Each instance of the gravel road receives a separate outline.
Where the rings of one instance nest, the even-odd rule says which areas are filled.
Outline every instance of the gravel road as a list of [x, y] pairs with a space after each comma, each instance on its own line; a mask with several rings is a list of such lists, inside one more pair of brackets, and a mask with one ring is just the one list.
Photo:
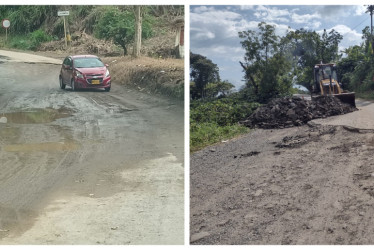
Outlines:
[[0, 51], [0, 163], [0, 244], [184, 244], [184, 170], [183, 163], [184, 151], [183, 144], [184, 124], [183, 104], [148, 95], [115, 83], [109, 93], [102, 90], [75, 91], [59, 89], [58, 77], [61, 61], [54, 59], [21, 53]]
[[191, 243], [196, 245], [205, 244], [319, 244], [373, 244], [374, 220], [374, 165], [373, 161], [374, 145], [374, 106], [370, 102], [358, 101], [359, 111], [326, 119], [314, 120], [307, 125], [284, 129], [265, 130], [257, 129], [248, 134], [225, 143], [214, 145], [191, 155], [190, 171], [191, 189], [190, 213]]

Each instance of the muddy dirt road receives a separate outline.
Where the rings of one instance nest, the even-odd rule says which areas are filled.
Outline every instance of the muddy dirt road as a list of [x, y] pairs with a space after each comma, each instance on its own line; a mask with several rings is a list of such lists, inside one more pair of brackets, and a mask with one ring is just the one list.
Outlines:
[[72, 92], [68, 87], [64, 90], [59, 89], [58, 76], [60, 65], [54, 59], [38, 58], [24, 54], [9, 53], [5, 54], [0, 52], [0, 240], [0, 244], [183, 244], [184, 219], [183, 120], [183, 104], [149, 95], [114, 84], [110, 93], [101, 90], [79, 91]]
[[374, 118], [369, 116], [374, 110], [374, 104], [360, 101], [359, 111], [326, 119], [315, 120], [307, 125], [292, 128], [268, 130], [258, 129], [244, 136], [222, 144], [212, 146], [191, 155], [191, 244], [374, 244], [374, 166], [373, 158], [374, 148]]

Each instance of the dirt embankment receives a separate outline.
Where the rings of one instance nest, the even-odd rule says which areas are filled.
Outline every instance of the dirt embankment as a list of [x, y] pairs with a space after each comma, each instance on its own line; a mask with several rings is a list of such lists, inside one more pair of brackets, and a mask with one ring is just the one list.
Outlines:
[[184, 93], [184, 61], [180, 59], [156, 59], [147, 57], [133, 58], [129, 57], [109, 57], [103, 58], [103, 61], [109, 64], [112, 77], [114, 82], [135, 87], [140, 91], [146, 91], [149, 93], [158, 93], [163, 95], [177, 98], [183, 101]]
[[271, 130], [258, 129], [243, 137], [224, 144], [212, 146], [191, 155], [191, 243], [196, 244], [373, 244], [374, 185], [374, 165], [372, 159], [374, 151], [374, 130], [348, 130], [341, 126], [315, 125], [305, 125], [297, 127]]

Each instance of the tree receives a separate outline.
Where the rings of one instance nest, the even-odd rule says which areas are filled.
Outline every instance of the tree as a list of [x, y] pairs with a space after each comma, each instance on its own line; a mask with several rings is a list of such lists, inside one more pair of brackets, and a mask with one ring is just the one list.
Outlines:
[[230, 94], [231, 91], [234, 87], [235, 86], [226, 80], [225, 81], [221, 81], [213, 83], [209, 83], [207, 84], [205, 89], [206, 97], [210, 98], [221, 97], [225, 97]]
[[314, 31], [308, 31], [304, 29], [300, 29], [295, 31], [289, 31], [286, 36], [294, 48], [293, 53], [294, 59], [296, 63], [293, 67], [296, 82], [310, 90], [312, 85], [313, 77], [313, 71], [314, 65], [319, 63], [322, 61], [324, 63], [337, 62], [340, 58], [338, 46], [343, 37], [339, 33], [334, 30], [327, 32], [325, 29], [321, 36]]
[[338, 65], [339, 69], [338, 75], [342, 78], [340, 78], [346, 89], [352, 90], [358, 92], [365, 92], [374, 90], [374, 78], [373, 80], [374, 71], [373, 60], [374, 60], [370, 28], [371, 27], [367, 26], [362, 30], [362, 37], [363, 41], [360, 46], [354, 46], [349, 48], [345, 50], [347, 56], [340, 61]]
[[[241, 44], [245, 51], [244, 62], [239, 62], [242, 67], [245, 74], [246, 86], [249, 90], [250, 98], [256, 101], [265, 102], [269, 99], [275, 97], [289, 94], [292, 83], [291, 78], [289, 74], [291, 62], [289, 59], [289, 49], [281, 38], [275, 34], [275, 26], [262, 22], [258, 24], [258, 31], [251, 30], [239, 32], [239, 37], [242, 39]], [[243, 92], [247, 92], [245, 89]]]
[[324, 33], [322, 34], [320, 48], [319, 46], [320, 51], [318, 51], [321, 58], [324, 63], [333, 62], [338, 61], [339, 59], [338, 46], [340, 42], [343, 38], [340, 34], [333, 29], [327, 34], [326, 30], [324, 28]]
[[358, 87], [354, 84], [361, 81], [359, 80], [358, 82], [354, 74], [355, 70], [360, 68], [361, 67], [356, 67], [361, 64], [365, 61], [365, 53], [366, 55], [364, 48], [361, 46], [356, 45], [348, 48], [343, 51], [347, 55], [338, 62], [337, 72], [338, 78], [343, 85], [343, 88], [348, 90], [353, 90]]
[[191, 85], [191, 99], [198, 99], [206, 97], [206, 87], [208, 83], [214, 83], [220, 81], [219, 72], [218, 66], [209, 59], [204, 56], [190, 52], [190, 72], [191, 82], [194, 82], [194, 85]]
[[133, 50], [133, 55], [134, 57], [138, 57], [140, 56], [142, 33], [142, 7], [138, 5], [137, 4], [134, 8], [135, 18], [135, 38]]
[[[135, 34], [135, 21], [134, 12], [127, 9], [120, 10], [118, 7], [109, 7], [107, 11], [105, 11], [95, 26], [94, 32], [97, 37], [109, 40], [113, 40], [114, 43], [122, 47], [125, 56], [128, 54], [127, 46], [134, 42]], [[152, 30], [150, 24], [147, 20], [142, 20], [142, 38], [149, 38], [152, 34]]]
[[41, 27], [50, 16], [50, 13], [56, 13], [59, 6], [49, 5], [23, 5], [15, 6], [3, 6], [0, 10], [2, 15], [0, 15], [1, 18], [8, 18], [11, 22], [11, 28], [13, 33], [22, 34], [26, 34], [34, 31], [41, 28]]

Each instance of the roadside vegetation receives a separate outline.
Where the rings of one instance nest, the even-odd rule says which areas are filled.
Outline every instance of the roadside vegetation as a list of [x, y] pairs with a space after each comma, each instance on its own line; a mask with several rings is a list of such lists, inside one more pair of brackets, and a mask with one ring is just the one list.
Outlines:
[[238, 124], [238, 122], [244, 119], [248, 115], [252, 113], [260, 104], [253, 102], [247, 102], [243, 99], [234, 95], [229, 97], [223, 97], [218, 99], [204, 100], [196, 100], [191, 102], [190, 113], [190, 145], [191, 151], [196, 151], [208, 145], [223, 141], [247, 132], [250, 130], [246, 127]]
[[[230, 83], [220, 79], [218, 66], [209, 59], [201, 55], [190, 53], [190, 97], [191, 101], [190, 110], [190, 140], [191, 152], [211, 144], [234, 137], [242, 133], [247, 133], [248, 129], [241, 126], [240, 122], [250, 115], [259, 105], [268, 103], [272, 98], [290, 96], [296, 93], [309, 93], [294, 87], [295, 84], [303, 86], [310, 92], [313, 82], [313, 71], [314, 65], [320, 63], [338, 63], [338, 78], [343, 84], [343, 88], [351, 91], [355, 91], [359, 97], [372, 99], [374, 95], [374, 40], [367, 26], [362, 32], [363, 44], [350, 47], [340, 52], [338, 48], [343, 36], [334, 30], [329, 31], [325, 30], [321, 35], [315, 31], [302, 29], [290, 30], [283, 36], [276, 35], [276, 26], [261, 22], [256, 30], [241, 31], [238, 35], [241, 40], [241, 44], [245, 52], [243, 59], [237, 66], [243, 68], [243, 78], [246, 84], [238, 90], [234, 90], [234, 86]], [[374, 10], [374, 6], [367, 6], [368, 13]]]
[[[41, 5], [30, 5], [8, 6], [0, 6], [0, 17], [11, 20], [11, 27], [9, 30], [9, 42], [2, 41], [2, 46], [13, 48], [28, 50], [36, 50], [41, 43], [54, 40], [60, 40], [64, 38], [64, 27], [63, 18], [56, 15], [59, 10], [67, 10], [71, 13], [66, 19], [67, 32], [74, 38], [75, 33], [84, 32], [100, 39], [110, 40], [123, 49], [124, 55], [127, 55], [128, 47], [134, 42], [135, 28], [135, 18], [133, 6], [95, 6], [91, 5], [73, 6]], [[144, 40], [153, 36], [153, 27], [161, 20], [156, 19], [161, 15], [157, 6], [144, 6], [142, 9], [142, 36]], [[172, 11], [177, 13], [183, 15], [183, 8], [172, 6], [167, 6], [161, 11], [165, 12]], [[177, 14], [168, 12], [171, 15]]]

